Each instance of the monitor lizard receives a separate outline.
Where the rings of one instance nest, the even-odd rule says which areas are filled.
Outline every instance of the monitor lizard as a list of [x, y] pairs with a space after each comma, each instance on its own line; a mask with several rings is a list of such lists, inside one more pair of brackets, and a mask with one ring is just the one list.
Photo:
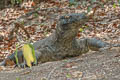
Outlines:
[[[35, 51], [36, 57], [38, 62], [44, 62], [58, 60], [65, 59], [63, 58], [70, 57], [78, 56], [80, 55], [88, 52], [89, 50], [98, 51], [107, 47], [111, 47], [111, 46], [111, 44], [104, 42], [95, 38], [91, 38], [77, 39], [76, 36], [78, 33], [79, 28], [83, 25], [89, 20], [89, 16], [85, 13], [84, 12], [82, 13], [73, 13], [64, 15], [60, 17], [57, 24], [56, 31], [53, 33], [48, 37], [44, 39], [38, 41], [34, 43], [33, 42], [34, 49], [35, 47]], [[14, 62], [15, 64], [16, 62], [15, 57], [15, 53], [10, 54], [12, 55], [7, 56], [7, 58], [3, 60], [0, 64], [2, 67], [2, 65], [5, 66], [7, 65], [6, 61], [9, 60]], [[18, 52], [18, 59], [19, 63], [25, 65], [23, 55], [22, 50], [21, 50], [19, 51]], [[120, 47], [120, 44], [115, 45], [113, 44], [112, 46], [115, 47]]]

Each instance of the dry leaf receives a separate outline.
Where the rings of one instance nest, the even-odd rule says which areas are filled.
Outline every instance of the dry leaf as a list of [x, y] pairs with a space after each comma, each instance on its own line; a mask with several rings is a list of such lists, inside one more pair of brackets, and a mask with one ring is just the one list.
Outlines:
[[31, 63], [34, 62], [34, 57], [33, 56], [31, 47], [27, 44], [23, 44], [25, 45], [22, 47], [24, 57], [28, 66], [31, 67], [32, 66]]

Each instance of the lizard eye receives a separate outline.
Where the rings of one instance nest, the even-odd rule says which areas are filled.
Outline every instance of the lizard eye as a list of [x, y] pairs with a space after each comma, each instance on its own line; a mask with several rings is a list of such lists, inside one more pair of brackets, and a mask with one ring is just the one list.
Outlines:
[[67, 24], [63, 24], [62, 27], [63, 30], [68, 30], [69, 28]]

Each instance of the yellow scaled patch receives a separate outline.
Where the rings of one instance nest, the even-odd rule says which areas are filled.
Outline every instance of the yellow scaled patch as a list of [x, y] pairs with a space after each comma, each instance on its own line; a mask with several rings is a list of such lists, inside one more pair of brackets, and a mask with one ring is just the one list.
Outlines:
[[27, 66], [31, 67], [32, 66], [31, 63], [34, 62], [34, 58], [32, 52], [32, 48], [28, 45], [30, 44], [24, 44], [23, 48], [22, 46], [23, 54], [24, 58], [25, 58], [27, 65]]

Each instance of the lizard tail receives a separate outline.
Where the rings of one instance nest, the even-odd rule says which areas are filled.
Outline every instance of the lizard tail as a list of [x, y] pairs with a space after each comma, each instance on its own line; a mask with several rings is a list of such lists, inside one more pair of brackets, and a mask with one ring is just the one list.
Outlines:
[[120, 47], [120, 44], [113, 44], [113, 47]]

